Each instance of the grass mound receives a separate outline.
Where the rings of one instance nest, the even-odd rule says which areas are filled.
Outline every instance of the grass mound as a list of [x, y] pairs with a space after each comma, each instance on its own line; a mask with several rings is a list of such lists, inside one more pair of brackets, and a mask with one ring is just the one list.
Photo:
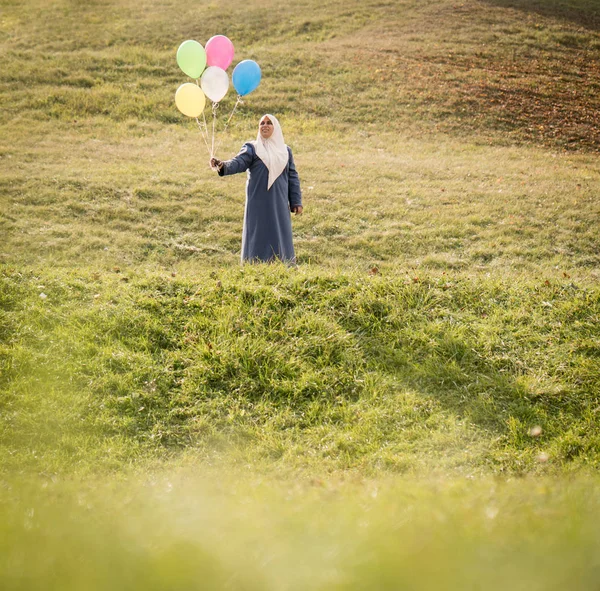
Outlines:
[[329, 469], [415, 470], [445, 466], [462, 470], [521, 471], [573, 464], [596, 465], [600, 442], [596, 427], [600, 378], [595, 328], [600, 310], [599, 292], [567, 282], [537, 285], [476, 281], [447, 275], [399, 278], [364, 274], [327, 274], [311, 269], [261, 266], [204, 275], [193, 281], [164, 275], [122, 280], [117, 273], [106, 276], [78, 274], [34, 277], [3, 270], [3, 328], [5, 337], [3, 390], [4, 450], [12, 450], [12, 464], [30, 456], [32, 445], [53, 466], [68, 451], [80, 457], [75, 441], [88, 436], [96, 461], [110, 462], [148, 453], [162, 455], [176, 449], [261, 457], [301, 466], [321, 464]]

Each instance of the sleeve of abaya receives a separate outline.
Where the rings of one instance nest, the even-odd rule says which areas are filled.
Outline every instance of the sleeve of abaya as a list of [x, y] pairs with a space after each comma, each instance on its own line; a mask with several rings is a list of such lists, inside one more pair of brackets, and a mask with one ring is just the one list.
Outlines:
[[252, 144], [246, 143], [241, 149], [237, 156], [230, 160], [223, 162], [223, 167], [218, 172], [219, 176], [230, 175], [246, 171], [251, 165], [254, 155], [254, 150]]
[[295, 165], [291, 149], [288, 147], [289, 155], [288, 189], [288, 196], [290, 208], [302, 206], [302, 198], [299, 177]]

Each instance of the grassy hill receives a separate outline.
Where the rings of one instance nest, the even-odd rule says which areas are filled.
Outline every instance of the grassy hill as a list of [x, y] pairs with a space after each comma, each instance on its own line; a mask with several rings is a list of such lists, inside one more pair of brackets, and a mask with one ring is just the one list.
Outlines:
[[[0, 195], [0, 579], [4, 589], [507, 589], [594, 589], [598, 579], [598, 468], [600, 460], [599, 217], [600, 10], [595, 0], [339, 1], [302, 0], [287, 6], [268, 0], [181, 3], [170, 1], [0, 1], [1, 88]], [[278, 116], [300, 172], [306, 214], [293, 220], [299, 266], [262, 265], [239, 268], [244, 178], [215, 178], [196, 123], [177, 112], [173, 93], [187, 79], [174, 62], [177, 46], [188, 37], [203, 42], [216, 33], [232, 38], [238, 60], [254, 59], [261, 65], [264, 79], [222, 131], [235, 99], [232, 91], [218, 110], [218, 157], [228, 158], [256, 133], [257, 119], [266, 111]]]

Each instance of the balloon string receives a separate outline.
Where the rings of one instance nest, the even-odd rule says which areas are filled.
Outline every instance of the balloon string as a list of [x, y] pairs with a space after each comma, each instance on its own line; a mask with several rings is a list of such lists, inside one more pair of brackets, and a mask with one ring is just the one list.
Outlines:
[[203, 119], [203, 125], [196, 117], [196, 120], [208, 153], [210, 158], [210, 148], [208, 144], [208, 131], [205, 118], [204, 113], [202, 113]]
[[[237, 99], [237, 100], [229, 116], [225, 125], [222, 133], [224, 134], [239, 104], [243, 104], [242, 96], [238, 94]], [[217, 141], [217, 146], [215, 150], [215, 151], [219, 148], [221, 141], [220, 139], [218, 143]]]
[[204, 128], [204, 133], [205, 131], [207, 142], [208, 140], [208, 128], [206, 120], [204, 110], [202, 114], [203, 118]]
[[[195, 118], [196, 121], [203, 140], [204, 140], [205, 145], [210, 157], [210, 149], [208, 143], [207, 137], [207, 133], [203, 128], [198, 118]], [[206, 129], [206, 121], [204, 121], [204, 126]]]
[[202, 129], [204, 137], [208, 148], [208, 129], [206, 120], [204, 112], [202, 113], [203, 119], [203, 127]]
[[[214, 157], [208, 145], [208, 129], [204, 113], [204, 110], [202, 113], [204, 125], [203, 129], [198, 118], [195, 118], [208, 152], [210, 158]], [[195, 80], [197, 86], [201, 89], [200, 83], [198, 79]]]
[[213, 116], [212, 127], [212, 143], [211, 158], [213, 158], [215, 153], [215, 130], [216, 116], [217, 110], [219, 106], [219, 103], [215, 102], [213, 102], [212, 109]]

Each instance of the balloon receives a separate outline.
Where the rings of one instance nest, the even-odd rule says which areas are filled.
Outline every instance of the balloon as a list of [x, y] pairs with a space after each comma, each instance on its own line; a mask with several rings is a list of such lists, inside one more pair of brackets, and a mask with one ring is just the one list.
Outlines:
[[233, 43], [225, 36], [221, 35], [217, 35], [210, 38], [206, 44], [207, 62], [208, 66], [217, 66], [224, 70], [226, 70], [233, 61], [234, 53], [234, 48]]
[[177, 108], [185, 115], [189, 117], [197, 117], [203, 112], [206, 101], [205, 96], [200, 87], [193, 83], [184, 83], [176, 90], [175, 100]]
[[244, 60], [237, 64], [232, 75], [232, 79], [234, 87], [240, 96], [248, 94], [257, 88], [261, 79], [261, 70], [257, 63], [252, 60]]
[[183, 72], [192, 78], [199, 78], [206, 66], [206, 53], [201, 44], [193, 40], [187, 40], [180, 45], [177, 51], [177, 63]]
[[208, 66], [202, 75], [201, 80], [201, 87], [206, 96], [212, 101], [217, 104], [227, 93], [229, 86], [229, 79], [227, 73], [219, 67], [215, 66]]

